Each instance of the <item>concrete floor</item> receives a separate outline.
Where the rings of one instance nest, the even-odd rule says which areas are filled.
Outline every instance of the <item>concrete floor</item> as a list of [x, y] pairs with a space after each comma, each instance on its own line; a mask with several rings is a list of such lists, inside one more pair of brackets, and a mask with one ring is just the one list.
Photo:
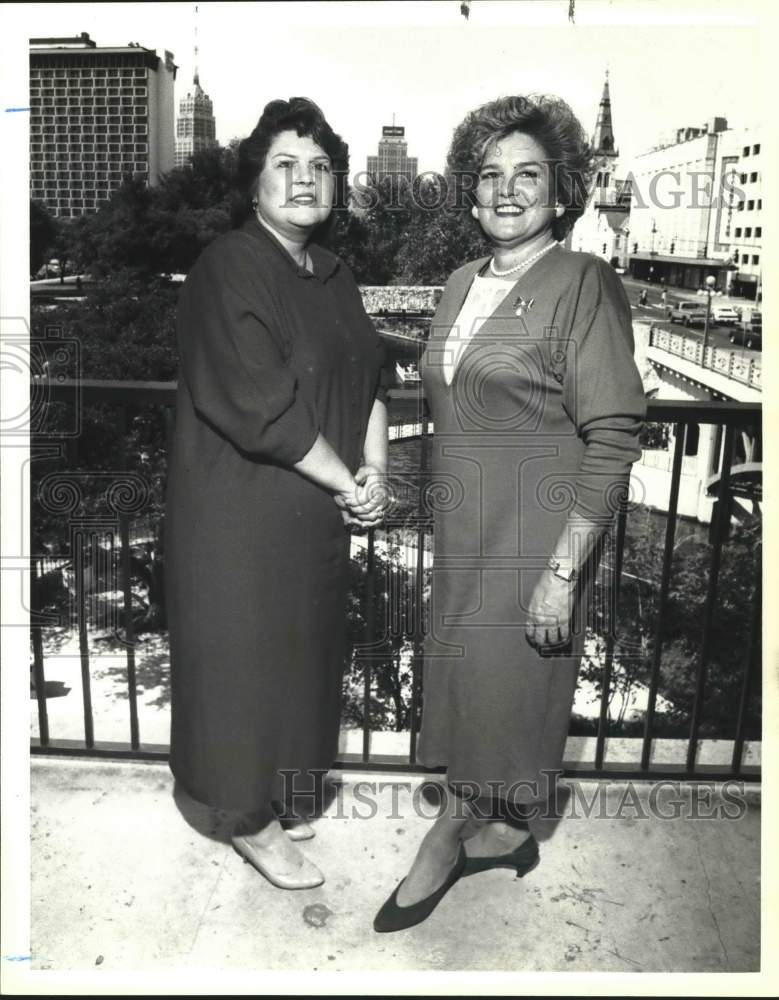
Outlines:
[[[228, 842], [232, 819], [175, 794], [171, 777], [165, 765], [36, 758], [32, 761], [31, 872], [31, 969], [36, 970], [296, 970], [444, 970], [672, 972], [758, 971], [760, 950], [760, 797], [753, 785], [739, 795], [741, 818], [693, 818], [690, 810], [740, 809], [716, 787], [710, 803], [690, 786], [659, 788], [650, 784], [576, 782], [560, 819], [539, 820], [532, 825], [541, 845], [542, 863], [522, 881], [501, 869], [458, 882], [425, 924], [388, 936], [372, 932], [373, 914], [406, 871], [433, 810], [419, 795], [420, 777], [341, 773], [338, 793], [316, 824], [317, 837], [301, 846], [329, 877], [323, 887], [303, 892], [278, 891], [235, 855]], [[600, 796], [590, 818], [583, 818], [582, 797]], [[666, 816], [681, 812], [675, 819], [649, 816], [653, 796]]]

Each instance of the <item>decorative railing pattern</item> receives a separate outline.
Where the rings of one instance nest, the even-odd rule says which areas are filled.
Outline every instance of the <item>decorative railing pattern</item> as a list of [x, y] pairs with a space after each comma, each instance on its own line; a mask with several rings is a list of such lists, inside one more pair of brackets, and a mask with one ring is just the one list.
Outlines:
[[748, 386], [760, 390], [762, 386], [761, 375], [761, 359], [757, 357], [748, 357], [742, 352], [707, 345], [704, 356], [703, 342], [699, 339], [690, 337], [683, 334], [653, 327], [650, 333], [650, 345]]
[[360, 290], [366, 311], [371, 315], [409, 315], [430, 316], [434, 314], [443, 292], [443, 286], [361, 286]]

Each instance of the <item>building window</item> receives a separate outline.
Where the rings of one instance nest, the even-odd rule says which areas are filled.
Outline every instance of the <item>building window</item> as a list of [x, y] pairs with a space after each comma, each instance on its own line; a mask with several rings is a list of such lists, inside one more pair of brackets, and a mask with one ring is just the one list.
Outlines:
[[759, 264], [760, 259], [759, 255], [752, 255], [752, 264], [755, 265]]
[[742, 228], [738, 226], [735, 230], [735, 236], [738, 238], [742, 236]]
[[756, 144], [752, 147], [752, 151], [754, 155], [756, 155], [760, 153], [760, 148], [761, 150], [760, 144]]
[[750, 175], [750, 182], [756, 182], [758, 179], [758, 173], [753, 171]]
[[739, 261], [739, 252], [735, 251], [733, 255], [733, 260], [736, 265]]
[[746, 227], [744, 231], [744, 236], [747, 237], [751, 237], [752, 233], [752, 227]]
[[756, 227], [754, 233], [755, 237], [761, 237], [762, 235], [762, 227]]
[[747, 205], [747, 211], [751, 211], [754, 210], [755, 204], [754, 200], [748, 200]]
[[750, 151], [750, 147], [748, 146], [744, 146], [746, 147], [743, 147], [742, 155], [745, 157], [749, 155]]
[[747, 176], [749, 176], [745, 173], [741, 173], [740, 176], [740, 183], [742, 184], [746, 184], [747, 182]]
[[742, 211], [744, 208], [744, 202], [745, 201], [741, 200], [738, 202], [737, 209], [738, 211]]
[[757, 203], [757, 207], [760, 211], [762, 208], [762, 199], [758, 199]]

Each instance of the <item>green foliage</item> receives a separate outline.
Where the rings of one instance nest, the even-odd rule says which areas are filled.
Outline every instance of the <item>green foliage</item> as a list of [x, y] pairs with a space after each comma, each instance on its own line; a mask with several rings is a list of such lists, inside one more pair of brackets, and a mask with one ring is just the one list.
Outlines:
[[346, 260], [361, 284], [444, 285], [452, 272], [465, 263], [485, 253], [485, 242], [466, 209], [452, 207], [447, 196], [447, 182], [443, 177], [426, 175], [416, 179], [413, 184], [397, 179], [387, 179], [376, 184], [366, 185], [355, 192], [353, 213], [339, 213], [348, 219], [338, 219], [330, 244], [333, 250]]
[[[752, 517], [731, 522], [730, 537], [723, 546], [716, 607], [711, 628], [700, 736], [734, 737], [735, 708], [738, 704], [751, 641], [753, 596], [761, 560], [761, 520]], [[667, 604], [664, 615], [658, 692], [672, 707], [656, 716], [655, 735], [688, 735], [701, 648], [704, 611], [713, 552], [703, 525], [678, 522]], [[615, 661], [617, 668], [609, 702], [619, 693], [627, 695], [636, 684], [648, 685], [651, 676], [659, 602], [666, 519], [647, 508], [639, 508], [630, 514], [624, 552]], [[602, 642], [599, 652], [582, 665], [582, 676], [600, 689], [604, 648]], [[754, 690], [747, 715], [747, 731], [751, 738], [760, 738], [760, 697]], [[629, 720], [615, 719], [618, 726]]]
[[55, 244], [59, 232], [56, 220], [41, 202], [30, 200], [30, 274], [35, 275], [48, 258], [50, 250]]
[[186, 273], [202, 251], [216, 236], [230, 228], [230, 206], [235, 157], [235, 147], [217, 147], [196, 154], [188, 165], [169, 172], [158, 187], [147, 187], [141, 179], [127, 179], [109, 202], [94, 215], [81, 217], [69, 230], [70, 242], [69, 257], [82, 269], [97, 277], [128, 269], [144, 275]]

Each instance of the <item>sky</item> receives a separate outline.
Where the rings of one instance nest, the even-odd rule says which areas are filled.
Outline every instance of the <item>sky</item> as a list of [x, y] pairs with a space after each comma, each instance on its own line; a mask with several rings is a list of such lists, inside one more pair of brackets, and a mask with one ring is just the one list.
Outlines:
[[[405, 125], [410, 155], [418, 156], [420, 170], [442, 170], [452, 130], [469, 110], [505, 93], [555, 93], [569, 102], [590, 134], [594, 128], [605, 72], [609, 69], [614, 129], [623, 164], [655, 144], [659, 137], [683, 125], [699, 125], [716, 115], [725, 116], [732, 127], [755, 127], [763, 117], [760, 106], [761, 43], [766, 39], [759, 22], [764, 3], [711, 0], [577, 0], [575, 24], [568, 22], [568, 0], [472, 0], [469, 20], [461, 16], [459, 0], [418, 3], [397, 1], [366, 3], [199, 3], [197, 14], [200, 82], [213, 101], [219, 142], [249, 134], [268, 99], [298, 95], [311, 96], [350, 145], [352, 172], [364, 169], [367, 154], [375, 152], [383, 123]], [[99, 46], [132, 42], [173, 53], [177, 64], [176, 102], [186, 93], [194, 73], [195, 3], [148, 3], [66, 4], [3, 4], [13, 15], [15, 37], [75, 35], [85, 30]]]

